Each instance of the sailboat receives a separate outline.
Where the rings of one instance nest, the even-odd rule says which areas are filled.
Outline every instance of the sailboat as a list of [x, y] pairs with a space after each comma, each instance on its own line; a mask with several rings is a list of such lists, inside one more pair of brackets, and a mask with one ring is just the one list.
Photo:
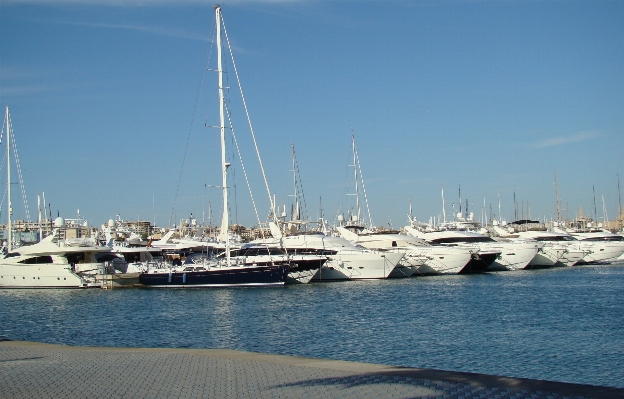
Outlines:
[[290, 268], [290, 261], [286, 255], [277, 253], [256, 251], [252, 257], [243, 251], [231, 251], [229, 231], [227, 168], [231, 165], [226, 161], [225, 116], [225, 108], [222, 61], [222, 44], [221, 40], [222, 24], [221, 6], [215, 6], [218, 70], [218, 80], [220, 125], [223, 210], [221, 227], [219, 239], [225, 242], [224, 252], [218, 257], [176, 269], [165, 270], [161, 269], [153, 270], [139, 275], [139, 282], [145, 286], [167, 288], [220, 287], [253, 286], [265, 286], [284, 285]]

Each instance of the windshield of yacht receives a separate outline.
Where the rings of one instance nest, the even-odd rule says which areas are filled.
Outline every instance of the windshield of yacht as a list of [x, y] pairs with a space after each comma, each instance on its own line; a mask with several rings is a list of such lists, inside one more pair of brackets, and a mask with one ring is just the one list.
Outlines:
[[475, 236], [459, 236], [457, 237], [446, 237], [429, 240], [433, 243], [439, 244], [448, 243], [464, 243], [468, 242], [468, 243], [491, 242], [495, 242], [492, 238], [484, 236], [483, 237]]
[[555, 235], [553, 236], [543, 236], [535, 237], [536, 242], [537, 241], [577, 241], [575, 237], [564, 235]]

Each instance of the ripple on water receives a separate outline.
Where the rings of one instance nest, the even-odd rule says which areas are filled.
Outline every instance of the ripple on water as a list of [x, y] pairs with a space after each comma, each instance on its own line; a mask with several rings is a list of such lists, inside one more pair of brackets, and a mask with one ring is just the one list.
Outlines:
[[471, 276], [442, 276], [380, 281], [359, 281], [254, 289], [170, 290], [143, 289], [125, 290], [0, 290], [0, 334], [13, 339], [77, 345], [147, 347], [223, 348], [473, 372], [624, 387], [624, 319], [624, 266], [612, 265], [494, 273]]

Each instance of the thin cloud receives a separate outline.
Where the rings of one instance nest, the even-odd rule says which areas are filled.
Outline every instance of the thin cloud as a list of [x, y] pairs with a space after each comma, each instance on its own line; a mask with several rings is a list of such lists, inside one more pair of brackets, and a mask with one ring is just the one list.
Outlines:
[[539, 148], [538, 149], [550, 147], [559, 146], [571, 143], [585, 141], [592, 139], [600, 135], [600, 132], [583, 132], [568, 136], [564, 136], [543, 140], [536, 143], [531, 147], [535, 148]]
[[16, 86], [2, 87], [0, 90], [0, 97], [18, 97], [23, 96], [50, 91], [53, 89], [43, 86], [29, 85], [31, 86]]
[[112, 29], [131, 30], [145, 33], [158, 35], [162, 36], [204, 41], [208, 38], [204, 35], [196, 34], [185, 31], [173, 29], [167, 29], [162, 27], [118, 24], [106, 23], [83, 23], [69, 22], [69, 24], [88, 27]]

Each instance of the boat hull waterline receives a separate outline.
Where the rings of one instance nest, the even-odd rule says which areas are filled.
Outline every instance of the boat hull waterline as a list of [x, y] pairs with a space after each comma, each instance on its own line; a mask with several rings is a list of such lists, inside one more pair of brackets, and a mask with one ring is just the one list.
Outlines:
[[289, 265], [276, 265], [274, 266], [249, 266], [225, 268], [214, 268], [209, 270], [188, 272], [152, 273], [144, 273], [139, 276], [139, 283], [147, 287], [162, 288], [206, 288], [229, 287], [260, 286], [280, 286], [285, 284], [289, 270]]

